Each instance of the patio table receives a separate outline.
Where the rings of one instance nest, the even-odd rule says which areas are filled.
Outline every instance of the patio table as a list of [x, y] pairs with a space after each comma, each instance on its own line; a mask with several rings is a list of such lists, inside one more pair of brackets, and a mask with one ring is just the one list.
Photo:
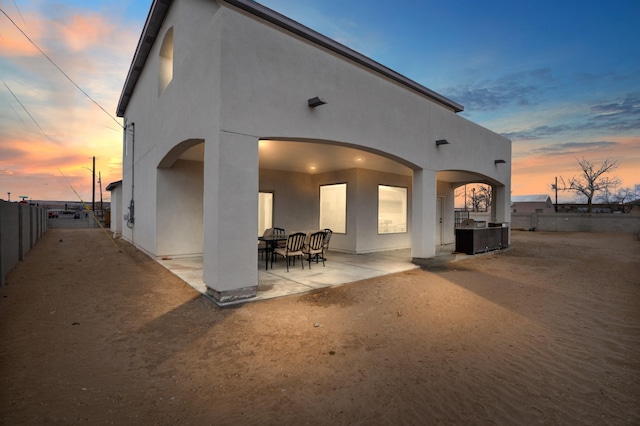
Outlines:
[[289, 237], [286, 235], [270, 235], [266, 236], [258, 236], [258, 240], [266, 243], [265, 269], [268, 270], [269, 256], [273, 256], [273, 252], [278, 242], [282, 241], [286, 241]]

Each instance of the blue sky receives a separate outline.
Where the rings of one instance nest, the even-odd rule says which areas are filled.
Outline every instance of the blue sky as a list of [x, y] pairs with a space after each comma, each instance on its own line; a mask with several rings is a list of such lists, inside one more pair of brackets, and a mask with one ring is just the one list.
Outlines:
[[[598, 163], [609, 157], [619, 162], [616, 174], [627, 188], [640, 182], [640, 1], [619, 0], [599, 1], [462, 1], [400, 0], [385, 3], [359, 0], [263, 0], [258, 2], [350, 47], [465, 106], [463, 116], [513, 140], [512, 195], [551, 194], [549, 186], [555, 176], [569, 177], [578, 173], [576, 158], [583, 157]], [[26, 192], [34, 199], [71, 198], [69, 182], [86, 195], [91, 184], [85, 168], [95, 154], [106, 183], [120, 179], [121, 137], [117, 124], [82, 95], [37, 53], [20, 43], [20, 36], [7, 18], [0, 13], [0, 68], [4, 84], [0, 84], [0, 194]], [[82, 87], [113, 115], [151, 0], [38, 1], [0, 0], [1, 8]], [[574, 195], [566, 193], [561, 198], [572, 199]], [[34, 120], [15, 99], [19, 99]]]

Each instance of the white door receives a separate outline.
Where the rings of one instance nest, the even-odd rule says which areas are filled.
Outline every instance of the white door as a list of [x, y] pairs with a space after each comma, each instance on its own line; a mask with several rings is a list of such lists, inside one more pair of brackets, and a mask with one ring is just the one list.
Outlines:
[[443, 197], [437, 197], [436, 202], [435, 238], [436, 245], [442, 245], [443, 225]]

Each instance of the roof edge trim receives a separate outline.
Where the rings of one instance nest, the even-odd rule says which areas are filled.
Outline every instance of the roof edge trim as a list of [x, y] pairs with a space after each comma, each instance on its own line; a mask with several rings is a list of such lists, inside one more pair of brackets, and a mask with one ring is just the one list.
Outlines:
[[153, 0], [137, 45], [120, 97], [116, 111], [117, 117], [124, 117], [125, 111], [143, 67], [147, 59], [152, 46], [155, 41], [168, 10], [173, 0]]

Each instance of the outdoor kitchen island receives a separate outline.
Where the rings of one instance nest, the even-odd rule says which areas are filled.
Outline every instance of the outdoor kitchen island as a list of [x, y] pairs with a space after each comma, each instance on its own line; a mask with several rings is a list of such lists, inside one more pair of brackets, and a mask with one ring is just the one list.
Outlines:
[[508, 247], [509, 229], [506, 224], [500, 223], [491, 223], [487, 226], [485, 221], [477, 221], [473, 219], [465, 219], [455, 231], [455, 251], [471, 255], [496, 250], [503, 249]]

